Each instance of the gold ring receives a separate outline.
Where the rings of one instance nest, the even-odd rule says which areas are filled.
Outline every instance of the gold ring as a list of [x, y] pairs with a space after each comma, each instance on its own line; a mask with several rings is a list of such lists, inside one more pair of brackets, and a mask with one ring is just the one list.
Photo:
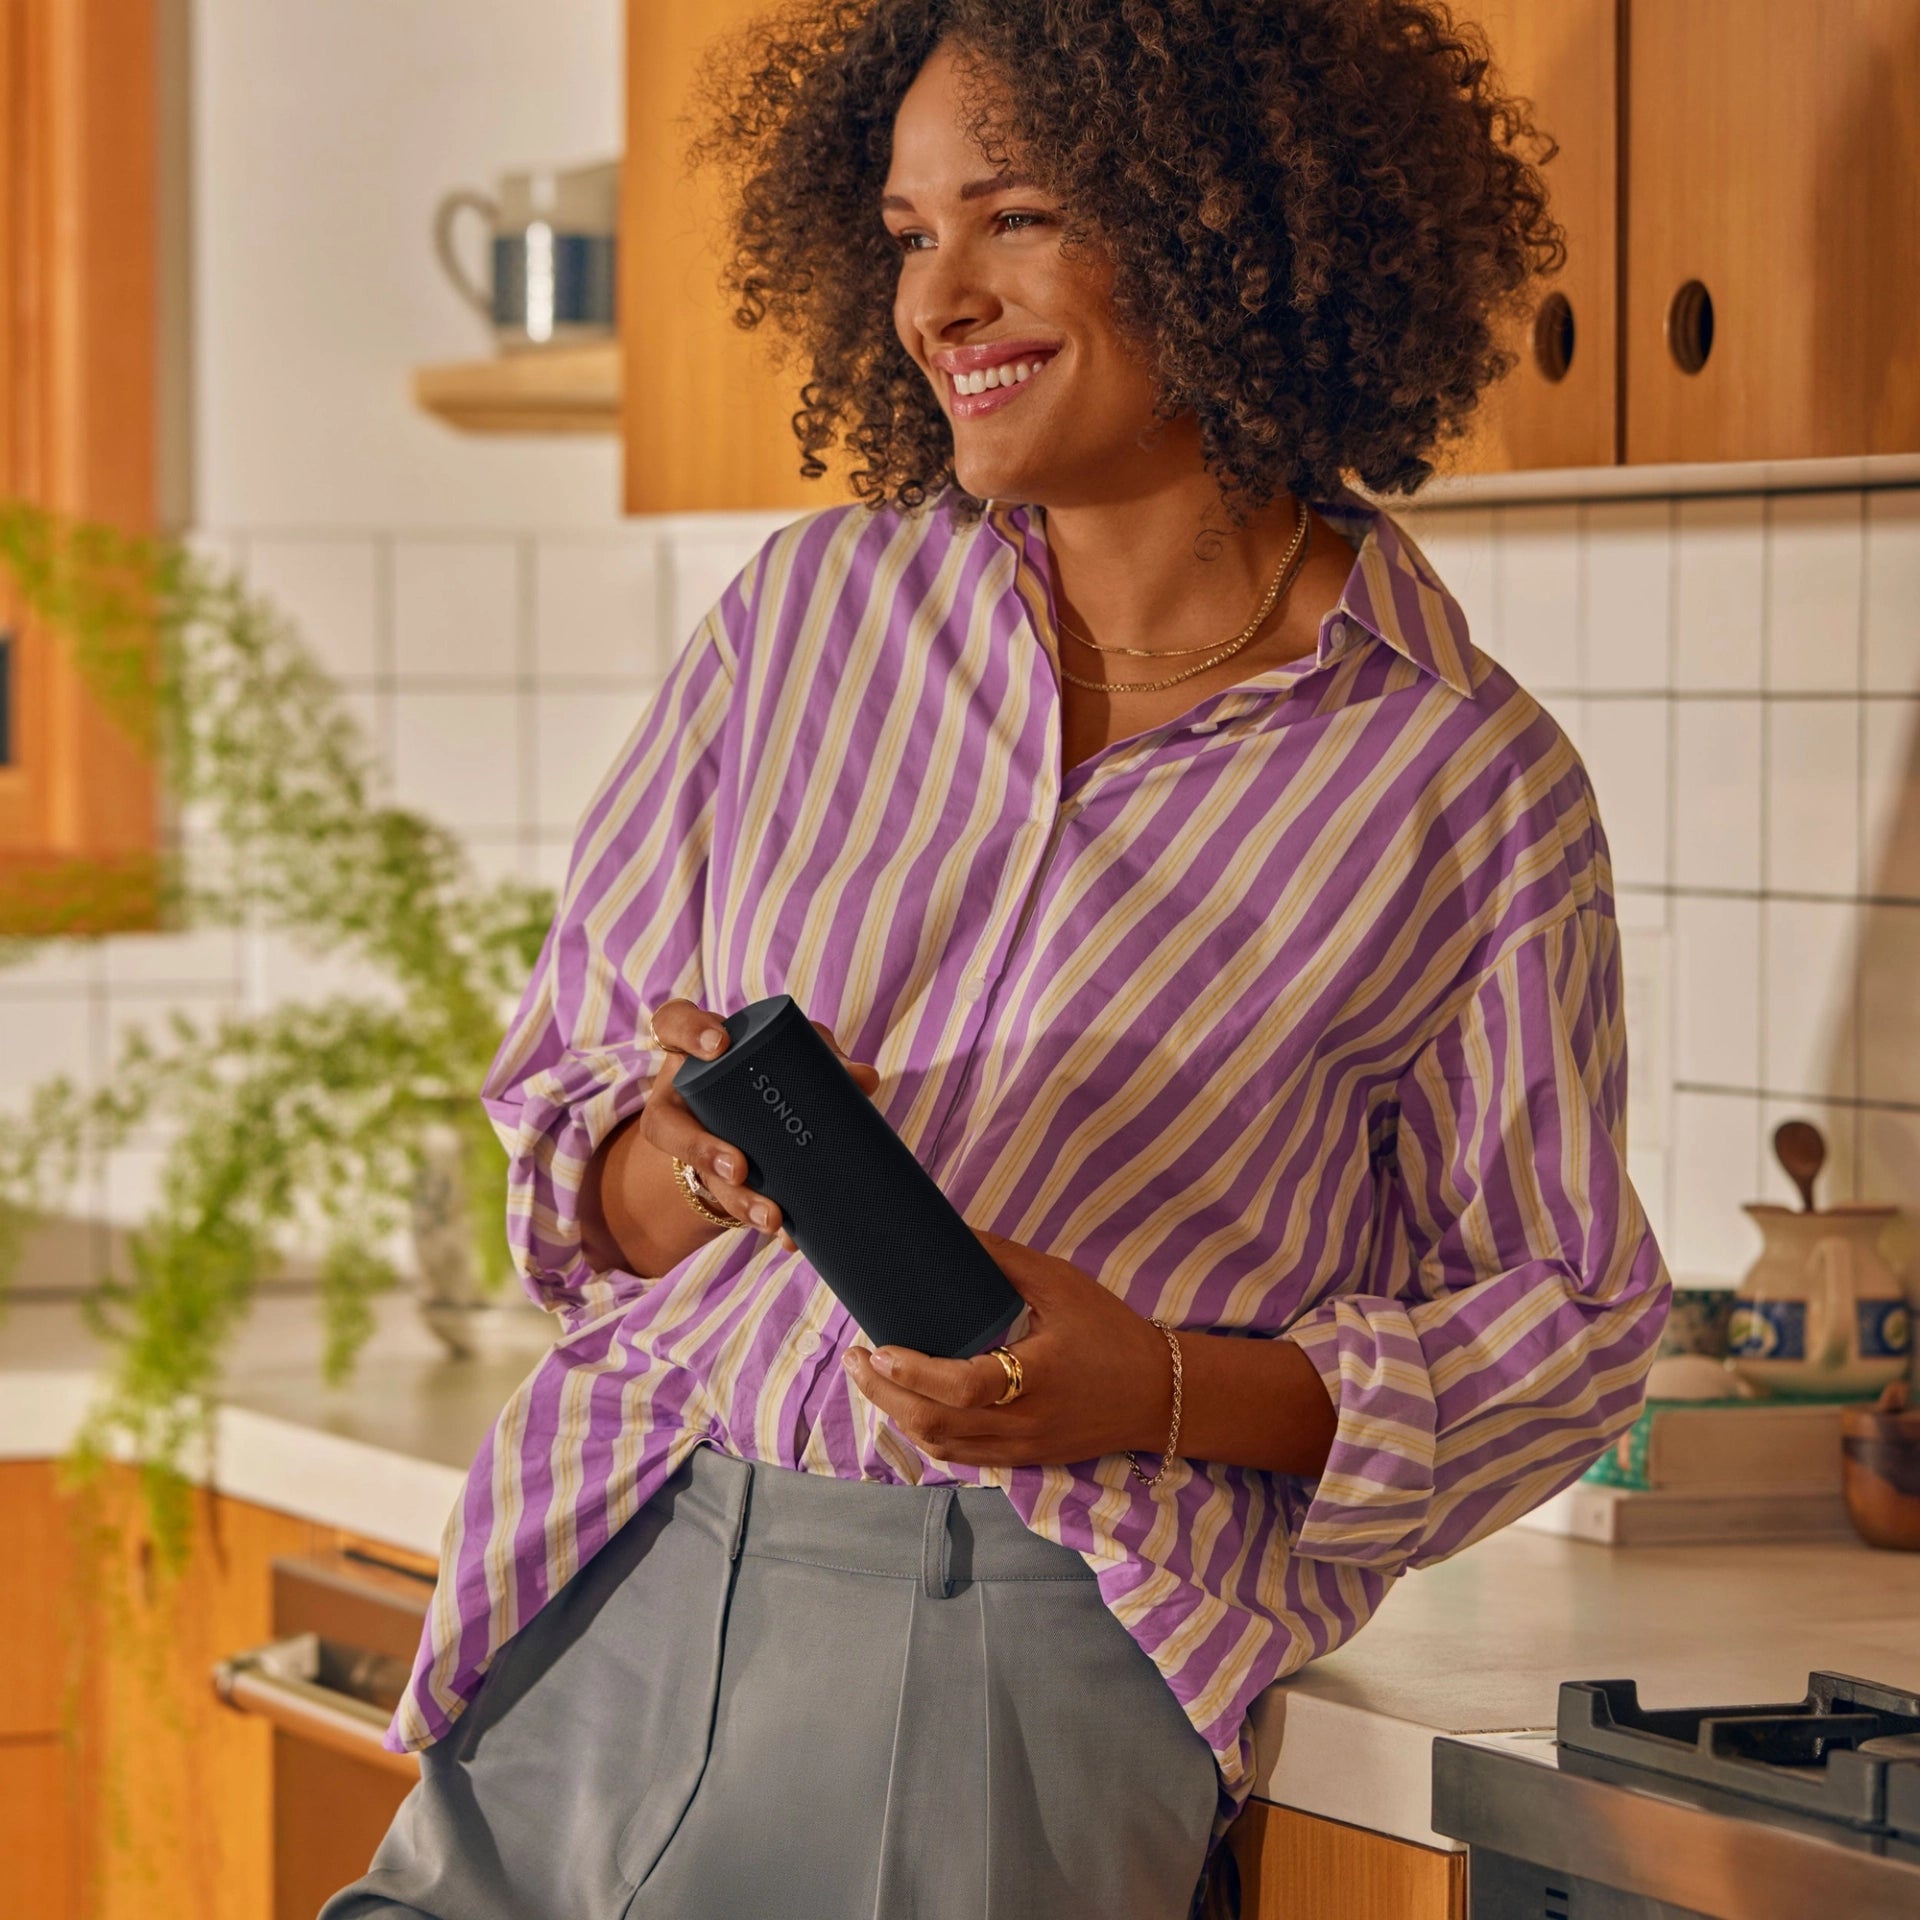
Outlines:
[[993, 1404], [997, 1406], [1006, 1404], [1018, 1397], [1024, 1389], [1023, 1366], [1019, 1357], [1003, 1345], [987, 1351], [999, 1361], [1006, 1376], [1006, 1388]]
[[661, 1051], [665, 1050], [657, 1035], [651, 1014], [646, 1022], [646, 1043], [651, 1050]]

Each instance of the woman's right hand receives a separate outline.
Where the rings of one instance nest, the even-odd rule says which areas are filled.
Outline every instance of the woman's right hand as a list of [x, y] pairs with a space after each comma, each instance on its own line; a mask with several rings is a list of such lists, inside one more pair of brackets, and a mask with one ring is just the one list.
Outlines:
[[[658, 1149], [692, 1165], [713, 1206], [768, 1232], [778, 1231], [784, 1247], [797, 1250], [776, 1203], [744, 1183], [748, 1159], [742, 1149], [708, 1132], [671, 1085], [681, 1056], [710, 1059], [720, 1056], [731, 1042], [722, 1017], [707, 1012], [688, 999], [676, 998], [663, 1003], [653, 1014], [653, 1031], [668, 1057], [656, 1077], [637, 1123], [642, 1136]], [[870, 1098], [880, 1084], [877, 1067], [847, 1058], [826, 1024], [814, 1019], [811, 1023]], [[702, 1044], [702, 1036], [711, 1032], [716, 1040], [711, 1047]]]

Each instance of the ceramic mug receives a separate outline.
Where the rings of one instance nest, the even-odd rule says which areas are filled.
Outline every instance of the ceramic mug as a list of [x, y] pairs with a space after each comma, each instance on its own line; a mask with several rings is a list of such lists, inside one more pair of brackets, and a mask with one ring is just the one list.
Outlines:
[[[463, 298], [492, 325], [500, 349], [511, 352], [609, 339], [616, 333], [616, 260], [620, 163], [616, 160], [572, 168], [529, 169], [502, 174], [495, 197], [463, 189], [446, 194], [434, 212], [433, 237], [438, 262]], [[484, 289], [469, 277], [454, 244], [454, 229], [464, 211], [482, 214], [489, 224], [491, 285]]]

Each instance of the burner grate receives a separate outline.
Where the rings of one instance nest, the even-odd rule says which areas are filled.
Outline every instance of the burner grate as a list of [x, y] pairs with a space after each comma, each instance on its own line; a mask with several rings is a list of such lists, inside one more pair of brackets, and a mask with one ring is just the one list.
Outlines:
[[[1633, 1680], [1564, 1683], [1560, 1691], [1557, 1738], [1560, 1749], [1586, 1754], [1873, 1832], [1920, 1830], [1920, 1761], [1860, 1750], [1868, 1743], [1920, 1733], [1920, 1695], [1833, 1673], [1815, 1672], [1801, 1702], [1679, 1710], [1643, 1709]], [[1916, 1819], [1912, 1830], [1902, 1826], [1910, 1806]]]

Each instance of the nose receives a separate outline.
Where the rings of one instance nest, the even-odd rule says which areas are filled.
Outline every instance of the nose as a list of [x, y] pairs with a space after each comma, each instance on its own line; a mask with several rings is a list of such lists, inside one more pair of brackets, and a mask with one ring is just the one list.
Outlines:
[[914, 328], [928, 350], [958, 343], [999, 316], [1001, 303], [989, 284], [977, 250], [962, 240], [945, 242], [910, 263], [903, 292], [903, 304]]

